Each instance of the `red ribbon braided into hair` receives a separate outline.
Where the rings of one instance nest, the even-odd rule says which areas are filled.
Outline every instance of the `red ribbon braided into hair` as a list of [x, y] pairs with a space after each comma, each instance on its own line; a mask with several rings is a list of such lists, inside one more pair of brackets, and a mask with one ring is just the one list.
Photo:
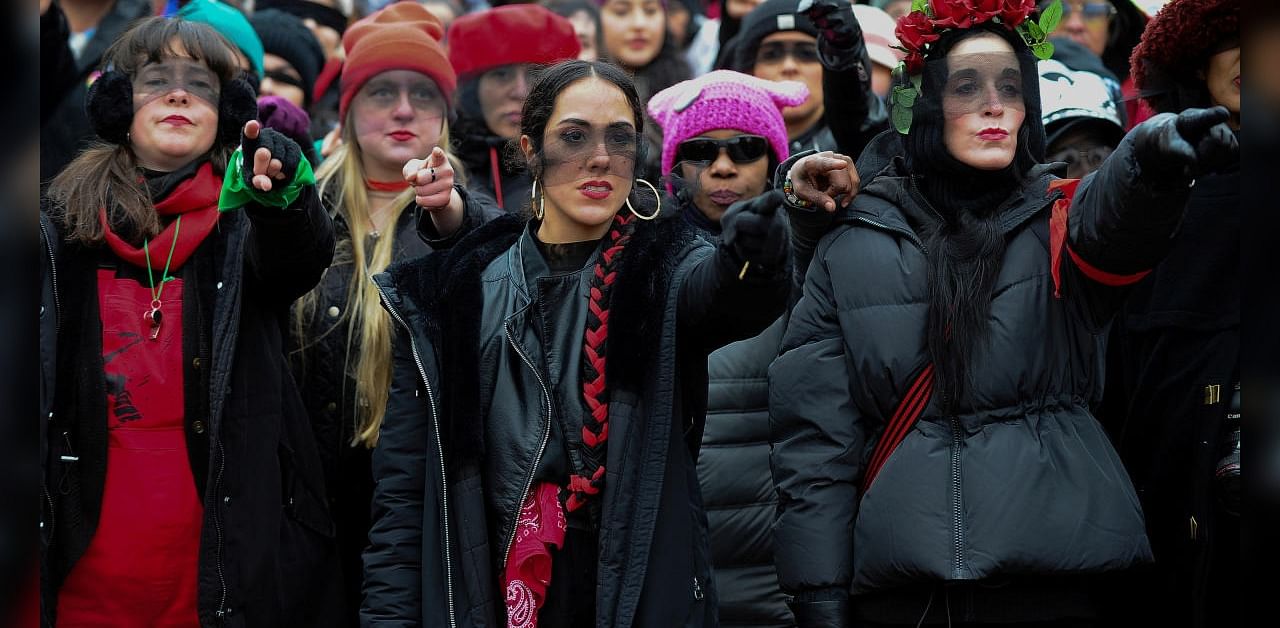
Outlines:
[[629, 212], [617, 214], [602, 252], [594, 267], [590, 287], [582, 366], [583, 395], [587, 411], [582, 428], [584, 475], [570, 474], [565, 508], [572, 513], [602, 492], [606, 473], [605, 464], [609, 417], [609, 391], [607, 383], [607, 349], [609, 315], [612, 289], [617, 277], [617, 261], [630, 238], [634, 228], [631, 224], [633, 217]]

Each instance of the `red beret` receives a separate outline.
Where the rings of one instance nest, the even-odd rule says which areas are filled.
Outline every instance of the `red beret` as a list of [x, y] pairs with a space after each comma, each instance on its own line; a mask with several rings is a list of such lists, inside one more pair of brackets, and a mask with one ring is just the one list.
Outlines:
[[548, 65], [565, 60], [576, 59], [582, 49], [570, 21], [537, 4], [511, 4], [461, 16], [454, 21], [448, 32], [449, 59], [457, 75], [465, 80], [497, 67], [521, 63]]
[[1174, 0], [1164, 6], [1147, 24], [1141, 39], [1130, 58], [1131, 70], [1135, 85], [1140, 90], [1148, 89], [1155, 74], [1166, 75], [1192, 74], [1196, 69], [1201, 69], [1215, 47], [1227, 40], [1239, 37], [1240, 0]]
[[340, 119], [345, 120], [346, 112], [353, 97], [363, 85], [376, 75], [393, 70], [410, 70], [427, 75], [434, 81], [447, 102], [451, 101], [458, 81], [441, 42], [444, 31], [443, 26], [435, 16], [417, 2], [405, 1], [392, 4], [360, 20], [346, 30], [343, 39], [346, 56], [341, 77]]

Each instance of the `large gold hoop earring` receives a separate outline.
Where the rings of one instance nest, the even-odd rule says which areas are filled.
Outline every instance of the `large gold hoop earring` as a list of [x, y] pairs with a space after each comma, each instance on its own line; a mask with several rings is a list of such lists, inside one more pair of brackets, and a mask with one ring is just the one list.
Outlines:
[[545, 212], [544, 199], [540, 199], [538, 195], [538, 180], [534, 178], [531, 190], [531, 208], [533, 209], [535, 219], [540, 221], [544, 218]]
[[658, 191], [654, 185], [646, 180], [642, 179], [636, 179], [636, 183], [642, 183], [649, 187], [654, 193], [657, 205], [656, 209], [652, 214], [647, 216], [637, 212], [630, 202], [629, 197], [624, 199], [627, 207], [637, 218], [648, 221], [656, 219], [661, 211], [661, 197]]

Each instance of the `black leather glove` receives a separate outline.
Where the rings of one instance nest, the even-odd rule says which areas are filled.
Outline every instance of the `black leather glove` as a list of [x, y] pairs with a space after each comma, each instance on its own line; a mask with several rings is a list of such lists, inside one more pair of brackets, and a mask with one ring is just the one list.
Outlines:
[[832, 46], [839, 49], [850, 49], [861, 43], [863, 36], [861, 27], [852, 10], [852, 3], [847, 0], [801, 0], [796, 11], [806, 16], [817, 29], [821, 38], [825, 40]]
[[241, 144], [243, 157], [241, 166], [243, 178], [247, 182], [252, 181], [254, 174], [253, 170], [254, 156], [259, 148], [267, 148], [271, 155], [271, 159], [278, 159], [282, 163], [281, 173], [284, 177], [281, 181], [281, 188], [293, 181], [302, 155], [299, 145], [287, 136], [273, 129], [264, 127], [259, 130], [258, 138], [251, 139], [241, 133]]
[[776, 269], [784, 264], [788, 256], [789, 236], [785, 218], [777, 211], [784, 198], [780, 190], [772, 190], [760, 196], [732, 204], [721, 219], [721, 247], [727, 247], [734, 260], [739, 263], [749, 262], [752, 267], [760, 271]]
[[813, 601], [789, 601], [788, 605], [793, 613], [798, 628], [850, 628], [852, 624], [848, 598], [837, 600]]
[[1229, 113], [1225, 107], [1218, 106], [1206, 109], [1187, 109], [1178, 114], [1167, 113], [1159, 114], [1132, 129], [1133, 153], [1139, 166], [1141, 180], [1155, 184], [1175, 184], [1217, 171], [1239, 160], [1239, 148], [1237, 139], [1228, 125]]

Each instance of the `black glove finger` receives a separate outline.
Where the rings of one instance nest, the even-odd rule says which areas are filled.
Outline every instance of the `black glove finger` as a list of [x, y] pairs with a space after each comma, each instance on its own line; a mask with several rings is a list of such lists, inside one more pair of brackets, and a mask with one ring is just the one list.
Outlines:
[[284, 134], [269, 128], [263, 128], [259, 138], [262, 144], [270, 150], [273, 159], [281, 163], [280, 173], [284, 181], [291, 181], [296, 173], [301, 157], [301, 150], [297, 143]]
[[[235, 147], [236, 142], [241, 140], [243, 128], [249, 120], [258, 119], [257, 94], [251, 85], [242, 78], [236, 78], [224, 85], [220, 93], [218, 107], [218, 140], [220, 145]], [[246, 149], [245, 155], [253, 154]]]
[[1179, 135], [1186, 139], [1191, 145], [1197, 145], [1200, 139], [1213, 127], [1229, 120], [1230, 115], [1227, 109], [1221, 106], [1217, 106], [1205, 109], [1188, 109], [1178, 114], [1175, 124]]
[[1220, 171], [1224, 167], [1238, 160], [1239, 147], [1237, 138], [1228, 125], [1223, 122], [1211, 128], [1202, 138], [1196, 146], [1196, 150], [1198, 157], [1198, 172], [1203, 173]]
[[748, 201], [745, 209], [759, 216], [773, 216], [782, 204], [785, 197], [780, 190], [771, 190], [763, 194]]

